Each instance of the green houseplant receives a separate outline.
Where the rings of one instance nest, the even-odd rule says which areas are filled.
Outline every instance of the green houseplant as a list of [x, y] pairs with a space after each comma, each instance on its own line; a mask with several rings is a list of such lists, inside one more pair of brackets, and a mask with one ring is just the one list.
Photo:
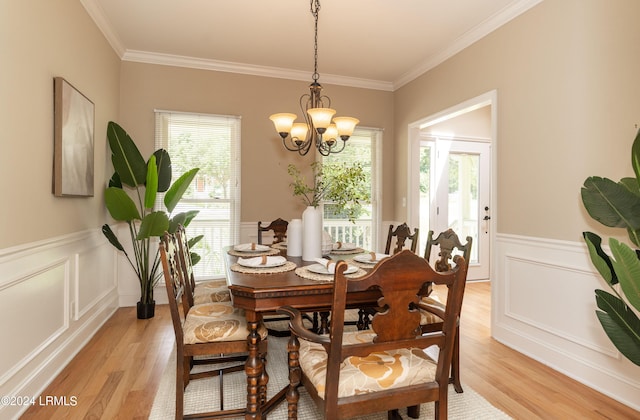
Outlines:
[[357, 162], [352, 164], [338, 163], [331, 163], [325, 164], [318, 162], [313, 162], [311, 166], [313, 177], [313, 184], [307, 183], [300, 170], [293, 164], [288, 165], [288, 173], [292, 176], [293, 180], [290, 185], [295, 196], [301, 197], [305, 205], [316, 207], [323, 201], [330, 201], [334, 207], [334, 212], [343, 214], [349, 221], [353, 222], [365, 211], [363, 204], [370, 203], [371, 195], [367, 179], [367, 175], [361, 164]]
[[592, 263], [611, 289], [612, 293], [599, 289], [595, 291], [597, 308], [596, 314], [606, 334], [618, 350], [633, 363], [640, 366], [640, 320], [637, 314], [640, 309], [640, 238], [640, 131], [638, 131], [632, 147], [631, 162], [636, 178], [628, 177], [616, 182], [606, 178], [593, 176], [586, 179], [581, 192], [583, 204], [591, 217], [605, 226], [626, 229], [629, 238], [635, 249], [613, 238], [609, 239], [610, 256], [602, 249], [602, 239], [597, 234], [590, 232], [583, 232]]
[[[116, 235], [108, 224], [103, 224], [102, 231], [111, 244], [124, 254], [139, 280], [141, 295], [138, 305], [138, 318], [153, 318], [155, 304], [153, 291], [162, 274], [160, 267], [159, 254], [152, 241], [161, 236], [167, 231], [174, 232], [180, 223], [186, 227], [198, 212], [192, 211], [170, 215], [173, 211], [194, 178], [199, 169], [194, 167], [172, 183], [171, 159], [167, 151], [163, 149], [156, 150], [146, 162], [132, 139], [121, 126], [114, 122], [109, 122], [107, 129], [107, 136], [112, 155], [112, 162], [115, 171], [104, 194], [106, 207], [113, 220], [127, 222], [133, 251], [133, 258], [129, 255]], [[154, 210], [157, 193], [164, 193], [164, 209]], [[132, 193], [133, 198], [126, 192], [125, 187]], [[194, 238], [194, 243], [200, 238]]]

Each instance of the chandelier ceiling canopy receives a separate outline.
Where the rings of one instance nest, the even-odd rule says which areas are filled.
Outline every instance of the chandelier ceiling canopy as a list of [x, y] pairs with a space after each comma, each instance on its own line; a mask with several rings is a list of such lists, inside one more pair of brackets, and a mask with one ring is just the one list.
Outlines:
[[310, 9], [315, 21], [314, 54], [314, 67], [313, 80], [309, 87], [311, 93], [302, 95], [299, 102], [304, 122], [295, 122], [297, 115], [290, 113], [280, 113], [274, 114], [269, 117], [273, 122], [278, 133], [281, 137], [285, 148], [291, 151], [296, 151], [301, 155], [306, 155], [314, 143], [320, 155], [327, 156], [332, 153], [338, 153], [342, 151], [360, 120], [352, 117], [334, 117], [337, 111], [331, 108], [331, 101], [329, 97], [322, 94], [322, 86], [318, 81], [319, 77], [318, 70], [318, 16], [320, 8], [320, 0], [310, 0]]

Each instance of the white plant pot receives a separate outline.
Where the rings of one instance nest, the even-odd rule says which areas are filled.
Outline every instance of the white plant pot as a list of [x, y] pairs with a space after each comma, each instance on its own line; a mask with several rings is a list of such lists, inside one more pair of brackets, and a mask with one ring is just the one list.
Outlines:
[[298, 257], [302, 256], [302, 231], [303, 231], [301, 219], [292, 219], [288, 226], [287, 237], [287, 255], [293, 257]]

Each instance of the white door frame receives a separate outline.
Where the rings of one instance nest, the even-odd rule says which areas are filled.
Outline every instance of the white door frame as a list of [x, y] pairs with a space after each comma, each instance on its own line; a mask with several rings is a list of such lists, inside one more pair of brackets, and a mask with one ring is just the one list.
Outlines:
[[419, 226], [419, 203], [415, 203], [415, 192], [419, 187], [419, 154], [421, 137], [420, 132], [422, 128], [450, 119], [485, 106], [490, 106], [491, 112], [491, 139], [490, 208], [491, 221], [489, 226], [490, 279], [494, 278], [495, 270], [495, 256], [493, 252], [496, 234], [496, 224], [498, 219], [497, 198], [497, 175], [498, 171], [497, 148], [497, 90], [492, 90], [432, 115], [409, 124], [408, 129], [408, 136], [407, 177], [408, 181], [406, 194], [407, 200], [407, 219], [410, 226]]

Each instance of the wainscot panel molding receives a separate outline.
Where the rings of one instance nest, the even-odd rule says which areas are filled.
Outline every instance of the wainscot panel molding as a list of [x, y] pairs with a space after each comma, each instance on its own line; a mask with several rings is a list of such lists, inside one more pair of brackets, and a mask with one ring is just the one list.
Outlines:
[[[0, 279], [0, 329], [4, 337], [4, 345], [0, 347], [0, 395], [9, 396], [37, 397], [87, 342], [98, 328], [114, 313], [118, 306], [118, 298], [115, 277], [116, 260], [111, 246], [104, 238], [100, 230], [90, 230], [0, 250], [0, 272], [4, 274]], [[0, 409], [0, 418], [17, 418], [28, 406], [2, 405]]]
[[594, 290], [599, 288], [607, 291], [608, 287], [591, 264], [586, 245], [582, 242], [572, 242], [502, 234], [497, 234], [494, 259], [496, 265], [492, 282], [492, 334], [496, 340], [525, 354], [534, 359], [635, 409], [640, 410], [640, 367], [634, 365], [621, 355], [608, 339], [595, 314], [596, 307]]

